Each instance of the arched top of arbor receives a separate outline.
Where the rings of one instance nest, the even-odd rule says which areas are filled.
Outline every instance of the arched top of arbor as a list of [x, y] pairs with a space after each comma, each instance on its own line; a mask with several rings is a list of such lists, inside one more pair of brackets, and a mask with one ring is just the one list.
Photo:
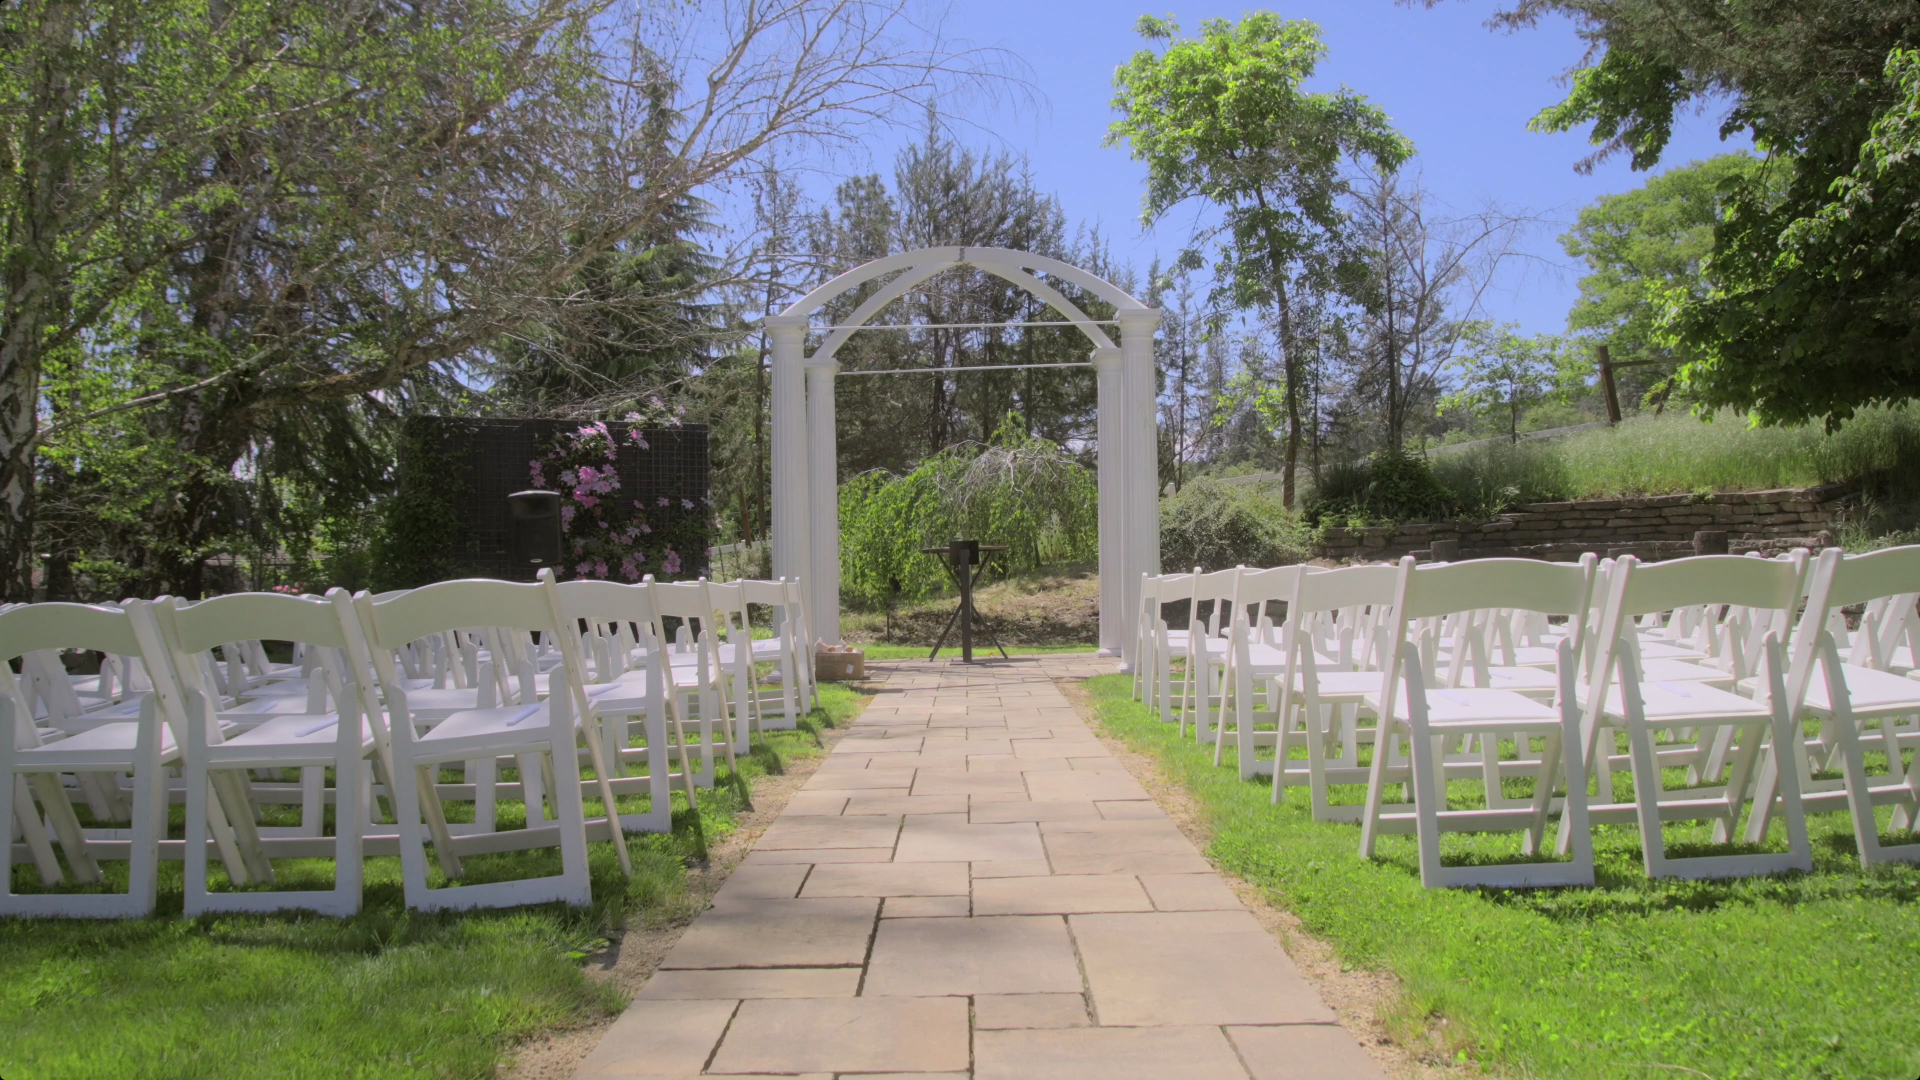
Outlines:
[[807, 327], [811, 314], [834, 298], [887, 274], [898, 275], [861, 304], [845, 322], [833, 327], [827, 341], [808, 358], [809, 366], [827, 365], [847, 339], [907, 291], [942, 272], [970, 265], [1026, 289], [1060, 314], [1066, 323], [1078, 327], [1096, 348], [1111, 349], [1115, 344], [1098, 323], [1037, 275], [1041, 273], [1072, 283], [1115, 306], [1123, 321], [1130, 312], [1150, 313], [1157, 322], [1157, 313], [1114, 284], [1071, 264], [1031, 253], [1002, 248], [950, 246], [915, 250], [871, 261], [830, 280], [768, 320], [770, 326]]

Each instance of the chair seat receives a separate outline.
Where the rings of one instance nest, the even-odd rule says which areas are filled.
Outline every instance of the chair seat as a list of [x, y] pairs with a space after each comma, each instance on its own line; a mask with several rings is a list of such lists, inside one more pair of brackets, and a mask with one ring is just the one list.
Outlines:
[[[1561, 718], [1557, 710], [1534, 699], [1509, 690], [1474, 688], [1450, 688], [1425, 691], [1430, 724], [1437, 729], [1499, 724], [1508, 726], [1554, 728], [1560, 724]], [[1395, 704], [1396, 719], [1409, 719], [1408, 705], [1404, 695], [1398, 695]], [[1365, 703], [1377, 712], [1379, 707], [1379, 687], [1365, 696]]]
[[[1378, 697], [1384, 675], [1380, 672], [1327, 671], [1316, 673], [1317, 694], [1323, 703], [1358, 701], [1369, 695]], [[1294, 689], [1296, 693], [1304, 692], [1303, 678], [1297, 673], [1294, 678]]]
[[[227, 739], [222, 743], [209, 748], [216, 756], [229, 751], [257, 751], [280, 748], [291, 749], [326, 749], [336, 741], [339, 718], [336, 714], [279, 715], [261, 725]], [[372, 727], [363, 716], [361, 723], [363, 746], [372, 746], [373, 739]]]
[[651, 705], [650, 678], [645, 670], [625, 672], [620, 678], [612, 682], [589, 684], [585, 687], [585, 693], [602, 715], [617, 716], [646, 711]]
[[1731, 673], [1708, 665], [1689, 661], [1664, 658], [1646, 659], [1641, 666], [1641, 677], [1643, 681], [1662, 681], [1684, 683], [1698, 682], [1729, 690], [1733, 689], [1735, 681]]
[[[1920, 712], [1920, 681], [1873, 669], [1844, 664], [1841, 668], [1852, 710], [1857, 715]], [[1833, 710], [1826, 679], [1817, 674], [1808, 681], [1804, 701], [1805, 707], [1817, 713], [1827, 714]]]
[[[1648, 722], [1662, 725], [1766, 720], [1771, 716], [1769, 705], [1704, 683], [1659, 680], [1643, 682], [1640, 687], [1643, 715]], [[1621, 687], [1614, 684], [1609, 686], [1603, 709], [1609, 719], [1623, 720], [1625, 716]], [[1590, 700], [1591, 690], [1587, 683], [1576, 686], [1576, 700], [1584, 709]]]
[[408, 690], [406, 696], [408, 708], [420, 719], [422, 714], [436, 715], [476, 709], [478, 702], [478, 690], [474, 688], [448, 688], [434, 689], [429, 687], [416, 690]]
[[1708, 658], [1706, 654], [1696, 649], [1669, 644], [1664, 642], [1643, 640], [1638, 647], [1643, 660], [1660, 659], [1691, 660], [1703, 660]]
[[[44, 746], [16, 751], [17, 770], [22, 772], [57, 771], [106, 767], [124, 762], [121, 768], [131, 768], [138, 737], [139, 724], [135, 721], [100, 725]], [[176, 748], [171, 733], [164, 724], [160, 726], [162, 760], [176, 755]]]
[[415, 741], [422, 760], [437, 759], [443, 754], [451, 756], [481, 750], [531, 748], [544, 740], [547, 705], [537, 704], [466, 710], [453, 713]]
[[[1550, 669], [1526, 666], [1490, 666], [1486, 669], [1489, 680], [1485, 688], [1525, 693], [1557, 690], [1559, 683], [1558, 674]], [[1475, 674], [1470, 668], [1465, 674], [1466, 678], [1473, 679]]]
[[219, 718], [258, 723], [263, 718], [284, 715], [306, 715], [307, 697], [303, 694], [295, 696], [259, 698], [218, 710]]
[[241, 692], [243, 697], [251, 699], [282, 697], [306, 697], [309, 688], [305, 679], [290, 679], [273, 681], [251, 685]]

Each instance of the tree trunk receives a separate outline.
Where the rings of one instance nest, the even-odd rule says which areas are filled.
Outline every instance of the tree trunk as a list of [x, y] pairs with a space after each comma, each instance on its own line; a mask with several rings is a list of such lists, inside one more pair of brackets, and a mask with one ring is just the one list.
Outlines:
[[1282, 354], [1288, 427], [1283, 463], [1283, 505], [1290, 510], [1296, 505], [1296, 473], [1302, 439], [1300, 400], [1301, 366], [1293, 338], [1290, 299], [1284, 283], [1276, 287], [1277, 304], [1279, 319], [1279, 341]]
[[2, 271], [6, 293], [0, 304], [0, 599], [31, 601], [39, 396], [47, 330], [61, 322], [65, 276], [60, 270], [59, 247], [72, 180], [73, 133], [70, 123], [74, 102], [66, 55], [71, 49], [76, 10], [72, 3], [49, 3], [38, 28], [38, 54], [24, 57], [32, 81], [31, 108], [17, 131], [19, 160], [0, 160], [0, 171], [11, 176], [12, 219], [7, 222], [9, 257]]

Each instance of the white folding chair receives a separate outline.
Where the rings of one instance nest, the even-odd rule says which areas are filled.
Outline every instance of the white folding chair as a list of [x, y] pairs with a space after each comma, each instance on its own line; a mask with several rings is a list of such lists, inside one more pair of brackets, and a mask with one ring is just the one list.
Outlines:
[[[1816, 561], [1800, 633], [1818, 635], [1813, 645], [1822, 674], [1819, 679], [1797, 666], [1789, 671], [1788, 693], [1797, 732], [1801, 716], [1820, 719], [1821, 731], [1795, 759], [1804, 807], [1808, 813], [1847, 810], [1852, 815], [1857, 851], [1863, 867], [1888, 862], [1920, 860], [1920, 842], [1882, 845], [1873, 807], [1893, 805], [1892, 829], [1920, 837], [1920, 763], [1909, 769], [1902, 761], [1902, 723], [1920, 716], [1920, 682], [1881, 670], [1843, 663], [1838, 642], [1826, 625], [1826, 614], [1846, 606], [1920, 592], [1920, 547], [1906, 546], [1849, 558], [1836, 548], [1824, 549]], [[1745, 838], [1752, 844], [1764, 837], [1779, 778], [1774, 768], [1764, 768]], [[1819, 753], [1823, 767], [1837, 764], [1843, 776], [1838, 784], [1813, 781], [1807, 754]], [[1866, 751], [1870, 738], [1886, 761], [1886, 773], [1874, 776], [1868, 773]], [[1795, 686], [1794, 675], [1805, 681]]]
[[[544, 583], [523, 584], [477, 579], [435, 583], [382, 601], [361, 593], [354, 602], [385, 700], [392, 734], [394, 807], [399, 826], [403, 878], [408, 906], [422, 910], [449, 910], [561, 901], [581, 906], [591, 901], [584, 813], [576, 749], [579, 738], [572, 691], [550, 693], [545, 702], [455, 712], [426, 730], [413, 715], [391, 651], [432, 634], [463, 627], [502, 626], [522, 631], [557, 633], [561, 627], [550, 588]], [[441, 764], [516, 756], [522, 777], [539, 776], [553, 812], [548, 822], [524, 779], [522, 789], [526, 794], [526, 828], [453, 836], [447, 826], [434, 776]], [[450, 881], [463, 876], [460, 856], [551, 846], [561, 849], [561, 873], [538, 878], [434, 888], [428, 882], [423, 815], [442, 871]], [[598, 736], [588, 732], [586, 740], [608, 816], [618, 814]], [[631, 871], [622, 829], [608, 822], [603, 829], [620, 856], [623, 871]]]
[[751, 651], [756, 662], [773, 664], [778, 686], [757, 692], [754, 702], [764, 729], [793, 730], [807, 710], [806, 677], [807, 660], [805, 643], [798, 633], [799, 621], [792, 607], [786, 582], [743, 580], [738, 583], [745, 606], [767, 608], [772, 617], [773, 635], [766, 639], [751, 639]]
[[1277, 727], [1282, 694], [1280, 688], [1287, 671], [1286, 649], [1271, 640], [1272, 626], [1265, 611], [1270, 603], [1290, 601], [1298, 577], [1314, 569], [1303, 565], [1241, 571], [1234, 598], [1225, 615], [1229, 623], [1226, 672], [1222, 681], [1228, 697], [1221, 711], [1222, 737], [1215, 740], [1214, 765], [1222, 764], [1226, 721], [1231, 716], [1240, 779], [1271, 774], [1275, 764], [1257, 758], [1260, 746], [1277, 746], [1277, 733], [1259, 730], [1261, 712], [1256, 706], [1256, 694], [1265, 694], [1267, 707], [1263, 712]]
[[[1378, 691], [1381, 681], [1378, 621], [1388, 614], [1398, 591], [1398, 568], [1391, 565], [1364, 565], [1303, 574], [1296, 579], [1282, 633], [1282, 650], [1287, 667], [1281, 689], [1272, 802], [1282, 803], [1286, 786], [1308, 785], [1313, 817], [1319, 821], [1359, 821], [1363, 806], [1332, 804], [1331, 785], [1365, 785], [1371, 773], [1360, 761], [1361, 746], [1376, 734], [1359, 726], [1367, 695]], [[1322, 640], [1317, 633], [1326, 616], [1333, 615], [1334, 635]], [[1304, 741], [1308, 756], [1303, 763], [1290, 756], [1296, 739]], [[1374, 743], [1375, 754], [1392, 754], [1393, 743]], [[1336, 650], [1331, 658], [1322, 651], [1323, 646]]]
[[[11, 838], [18, 828], [45, 885], [60, 885], [65, 879], [48, 838], [56, 838], [75, 882], [85, 885], [103, 881], [99, 859], [118, 858], [128, 863], [128, 890], [121, 894], [14, 893], [10, 871], [0, 885], [0, 915], [28, 917], [133, 918], [150, 915], [156, 903], [160, 843], [165, 834], [167, 786], [164, 769], [180, 759], [176, 734], [166, 726], [159, 697], [175, 692], [164, 671], [153, 673], [157, 691], [144, 697], [137, 719], [106, 724], [44, 743], [9, 668], [11, 660], [37, 649], [87, 649], [127, 656], [164, 655], [164, 648], [152, 640], [152, 624], [136, 628], [133, 617], [147, 606], [136, 599], [117, 609], [64, 603], [18, 605], [0, 614], [0, 777], [7, 790], [0, 802], [0, 838]], [[128, 830], [83, 829], [60, 777], [80, 774], [131, 775], [131, 797], [126, 800]]]
[[728, 684], [728, 697], [734, 704], [734, 736], [750, 749], [756, 737], [764, 742], [761, 720], [758, 672], [751, 634], [751, 622], [743, 588], [740, 583], [707, 582], [707, 597], [716, 617], [714, 628], [725, 638], [716, 642], [716, 661]]
[[[1362, 824], [1360, 855], [1371, 858], [1380, 832], [1416, 832], [1423, 885], [1430, 887], [1482, 886], [1502, 888], [1593, 884], [1594, 861], [1586, 813], [1586, 777], [1574, 691], [1577, 662], [1569, 642], [1559, 645], [1561, 700], [1551, 705], [1511, 691], [1484, 688], [1430, 689], [1408, 629], [1415, 620], [1436, 618], [1493, 605], [1584, 619], [1591, 599], [1595, 566], [1590, 556], [1577, 565], [1513, 559], [1491, 559], [1418, 568], [1410, 555], [1401, 561], [1387, 645], [1390, 651], [1379, 689], [1366, 700], [1379, 722]], [[1464, 738], [1493, 743], [1508, 734], [1522, 742], [1536, 737], [1543, 742], [1531, 799], [1523, 806], [1495, 806], [1503, 776], [1495, 764], [1483, 776], [1488, 802], [1484, 809], [1450, 810], [1443, 744]], [[1563, 779], [1567, 788], [1561, 821], [1571, 840], [1572, 860], [1449, 867], [1441, 862], [1441, 835], [1448, 831], [1523, 831], [1522, 855], [1541, 852], [1555, 788]], [[1412, 796], [1410, 804], [1386, 805], [1388, 742], [1405, 735]]]
[[[1189, 640], [1199, 622], [1192, 600], [1193, 584], [1197, 574], [1172, 574], [1158, 576], [1152, 583], [1151, 609], [1146, 613], [1148, 627], [1153, 636], [1151, 646], [1147, 651], [1152, 657], [1149, 674], [1144, 689], [1144, 701], [1150, 709], [1157, 709], [1163, 722], [1172, 723], [1176, 720], [1174, 703], [1176, 682], [1181, 686], [1180, 695], [1184, 699], [1184, 685], [1193, 668], [1189, 664], [1179, 680], [1175, 679], [1172, 665], [1175, 659], [1185, 659]], [[1188, 628], [1170, 629], [1164, 608], [1182, 603], [1188, 604]], [[1184, 713], [1180, 718], [1184, 735]]]
[[[259, 912], [305, 909], [334, 917], [359, 911], [364, 874], [362, 840], [370, 809], [370, 766], [379, 763], [383, 779], [391, 779], [387, 731], [377, 706], [371, 707], [348, 653], [347, 635], [358, 631], [349, 595], [335, 588], [324, 599], [273, 593], [237, 593], [190, 604], [177, 601], [156, 606], [155, 614], [185, 696], [185, 914], [190, 917], [213, 912]], [[335, 836], [328, 842], [320, 831], [323, 798], [303, 803], [303, 827], [275, 837], [262, 829], [243, 848], [254, 884], [272, 883], [271, 856], [298, 858], [331, 855], [334, 861], [333, 889], [253, 892], [212, 892], [207, 879], [207, 845], [211, 831], [209, 791], [221, 788], [246, 794], [248, 770], [272, 770], [294, 768], [318, 782], [328, 767], [334, 771]], [[193, 658], [213, 645], [242, 639], [297, 642], [314, 661], [308, 677], [329, 683], [333, 709], [323, 712], [279, 715], [227, 737], [212, 713], [215, 690], [202, 682]]]
[[[1790, 613], [1799, 602], [1807, 555], [1803, 549], [1784, 561], [1712, 555], [1643, 566], [1630, 555], [1616, 560], [1610, 574], [1590, 682], [1580, 687], [1583, 747], [1598, 782], [1599, 795], [1588, 811], [1594, 824], [1637, 824], [1649, 877], [1714, 878], [1810, 869], [1812, 864], [1797, 770], [1790, 761], [1779, 782], [1779, 803], [1788, 836], [1787, 852], [1675, 857], [1667, 853], [1661, 825], [1668, 821], [1713, 821], [1713, 841], [1728, 844], [1737, 834], [1739, 817], [1752, 796], [1761, 757], [1799, 746], [1786, 687], [1791, 680], [1779, 635], [1768, 631], [1759, 647], [1767, 690], [1758, 700], [1700, 683], [1643, 680], [1630, 639], [1642, 615], [1696, 605], [1737, 605], [1762, 613]], [[1725, 785], [1668, 791], [1662, 773], [1660, 734], [1708, 745], [1725, 731], [1730, 749]], [[1614, 800], [1609, 768], [1616, 732], [1625, 736], [1635, 795], [1630, 802]], [[1793, 665], [1801, 681], [1814, 656], [1810, 641], [1796, 644]], [[1698, 747], [1679, 745], [1671, 765], [1685, 764]], [[1564, 852], [1570, 839], [1564, 818], [1558, 848]]]
[[[698, 808], [693, 779], [686, 765], [686, 745], [681, 716], [668, 708], [669, 677], [664, 650], [656, 646], [644, 649], [638, 666], [622, 671], [610, 650], [589, 678], [584, 653], [569, 646], [572, 629], [582, 621], [595, 628], [613, 624], [649, 627], [657, 620], [652, 603], [654, 586], [577, 579], [554, 585], [555, 601], [564, 628], [559, 638], [560, 654], [582, 692], [577, 704], [588, 725], [604, 740], [603, 758], [614, 772], [611, 782], [615, 795], [644, 788], [651, 800], [647, 814], [621, 814], [622, 829], [637, 832], [669, 832], [672, 826], [671, 780], [680, 778], [690, 807]], [[630, 777], [621, 775], [626, 763], [645, 764], [647, 775]], [[631, 723], [640, 716], [644, 746], [633, 747]], [[682, 767], [677, 773], [672, 770], [674, 746], [682, 748]]]
[[[1216, 740], [1218, 725], [1214, 707], [1224, 707], [1223, 679], [1228, 651], [1228, 644], [1225, 634], [1241, 568], [1235, 568], [1209, 573], [1196, 572], [1192, 590], [1192, 615], [1183, 653], [1187, 663], [1187, 676], [1184, 682], [1181, 710], [1182, 734], [1188, 717], [1193, 719], [1195, 738], [1203, 744]], [[1203, 620], [1200, 614], [1201, 604], [1210, 604], [1211, 608]]]
[[[662, 644], [672, 682], [669, 704], [684, 722], [697, 718], [702, 768], [695, 781], [702, 787], [711, 787], [715, 781], [715, 750], [724, 749], [729, 769], [737, 769], [737, 734], [732, 721], [737, 712], [728, 698], [728, 681], [719, 660], [715, 628], [716, 618], [704, 581], [651, 584], [655, 619], [650, 631]], [[684, 652], [668, 649], [665, 643], [680, 635], [686, 636], [687, 648]], [[692, 773], [688, 747], [682, 742], [683, 768]], [[674, 618], [680, 622], [674, 635], [668, 633], [664, 619]]]

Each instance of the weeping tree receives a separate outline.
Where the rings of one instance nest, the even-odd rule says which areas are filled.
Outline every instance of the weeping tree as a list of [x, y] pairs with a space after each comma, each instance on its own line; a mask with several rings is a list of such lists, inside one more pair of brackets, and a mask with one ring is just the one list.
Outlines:
[[1023, 434], [1024, 420], [1011, 413], [988, 444], [967, 444], [942, 450], [902, 477], [876, 469], [851, 478], [841, 489], [842, 587], [847, 598], [870, 604], [884, 603], [897, 584], [902, 599], [919, 599], [942, 589], [948, 580], [937, 559], [918, 550], [959, 537], [1009, 547], [1001, 564], [1009, 571], [1035, 570], [1047, 566], [1088, 562], [1097, 557], [1097, 484], [1091, 470], [1051, 441]]

